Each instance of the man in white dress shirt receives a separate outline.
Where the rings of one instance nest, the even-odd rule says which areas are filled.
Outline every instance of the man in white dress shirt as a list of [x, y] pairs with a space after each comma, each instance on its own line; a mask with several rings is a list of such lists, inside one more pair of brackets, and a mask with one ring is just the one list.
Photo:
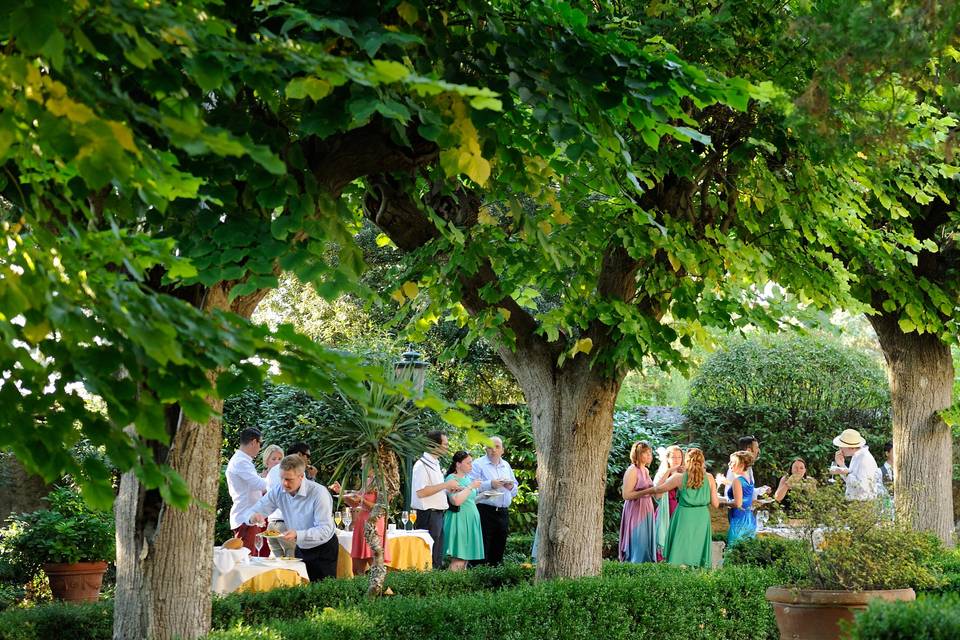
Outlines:
[[442, 569], [443, 557], [443, 519], [448, 507], [447, 490], [456, 490], [459, 486], [455, 478], [445, 482], [443, 471], [440, 466], [439, 457], [447, 453], [448, 440], [446, 435], [438, 431], [427, 433], [427, 438], [434, 443], [432, 449], [424, 453], [413, 466], [411, 485], [411, 508], [416, 510], [418, 528], [428, 530], [434, 542], [432, 553], [433, 569]]
[[[830, 473], [840, 475], [846, 483], [845, 496], [847, 500], [872, 500], [878, 498], [885, 493], [882, 482], [880, 470], [868, 447], [864, 438], [855, 429], [846, 429], [837, 437], [833, 440], [833, 444], [839, 448], [835, 455], [835, 464], [830, 469]], [[851, 457], [849, 468], [845, 463], [845, 457]]]
[[[483, 560], [470, 563], [479, 564], [498, 565], [502, 564], [509, 528], [509, 507], [518, 490], [517, 480], [509, 463], [503, 459], [504, 448], [502, 440], [495, 436], [490, 438], [491, 444], [486, 447], [486, 456], [474, 461], [470, 477], [481, 481], [480, 492], [476, 502], [480, 517], [485, 556]], [[482, 495], [486, 492], [499, 493], [499, 495]]]
[[295, 555], [305, 563], [309, 578], [312, 582], [335, 576], [339, 547], [332, 512], [333, 504], [331, 495], [325, 487], [305, 478], [306, 463], [300, 454], [285, 456], [279, 465], [281, 482], [280, 486], [274, 487], [241, 515], [245, 522], [263, 526], [266, 521], [265, 515], [279, 508], [287, 528], [282, 538], [288, 543], [295, 544]]
[[[253, 461], [261, 449], [262, 436], [260, 430], [248, 428], [240, 432], [240, 445], [228, 463], [225, 473], [229, 494], [233, 502], [230, 512], [230, 526], [235, 536], [243, 541], [243, 545], [255, 556], [258, 554], [255, 547], [255, 537], [261, 530], [257, 527], [252, 527], [246, 523], [243, 514], [259, 500], [267, 488], [267, 480], [258, 474]], [[269, 555], [269, 548], [263, 547], [258, 555]]]

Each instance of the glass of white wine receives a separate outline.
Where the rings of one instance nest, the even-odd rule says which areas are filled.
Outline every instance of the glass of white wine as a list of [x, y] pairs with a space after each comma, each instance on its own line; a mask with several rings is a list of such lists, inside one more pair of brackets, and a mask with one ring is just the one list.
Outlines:
[[405, 510], [401, 512], [401, 520], [403, 524], [405, 530], [407, 529], [407, 525], [409, 518], [409, 512]]
[[335, 525], [336, 523], [337, 528], [339, 528], [342, 522], [342, 516], [340, 511], [336, 511], [334, 515]]
[[415, 510], [414, 511], [410, 511], [408, 515], [410, 523], [411, 523], [411, 529], [414, 529], [417, 518], [417, 514]]

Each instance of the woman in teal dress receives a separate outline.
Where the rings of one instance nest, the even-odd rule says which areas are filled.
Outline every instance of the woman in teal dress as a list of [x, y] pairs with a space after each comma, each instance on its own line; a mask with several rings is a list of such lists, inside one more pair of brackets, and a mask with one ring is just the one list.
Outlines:
[[726, 490], [730, 508], [728, 516], [729, 524], [727, 547], [729, 548], [742, 539], [755, 538], [757, 525], [753, 510], [754, 486], [747, 477], [747, 473], [754, 461], [753, 453], [746, 451], [737, 451], [730, 455], [730, 467], [733, 474], [733, 484]]
[[714, 478], [706, 472], [704, 455], [700, 449], [692, 448], [686, 453], [685, 472], [681, 474], [676, 474], [667, 481], [649, 490], [651, 493], [660, 494], [677, 488], [678, 505], [670, 520], [664, 552], [664, 561], [677, 565], [711, 567], [711, 522], [709, 510], [710, 504], [717, 508], [719, 501]]
[[475, 503], [476, 493], [481, 483], [478, 479], [471, 481], [468, 476], [472, 469], [472, 458], [466, 451], [458, 451], [454, 455], [445, 480], [456, 479], [461, 488], [455, 491], [448, 491], [448, 499], [451, 506], [444, 516], [443, 538], [445, 555], [451, 556], [449, 567], [451, 571], [458, 571], [466, 568], [467, 561], [484, 559], [484, 551], [479, 512]]

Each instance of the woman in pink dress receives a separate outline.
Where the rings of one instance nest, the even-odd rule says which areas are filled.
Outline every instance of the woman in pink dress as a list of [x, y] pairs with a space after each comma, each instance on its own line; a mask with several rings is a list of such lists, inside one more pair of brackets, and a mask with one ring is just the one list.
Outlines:
[[[366, 572], [373, 557], [373, 551], [365, 537], [365, 526], [370, 516], [370, 512], [377, 500], [377, 493], [374, 489], [374, 477], [369, 477], [366, 486], [366, 490], [362, 495], [358, 492], [344, 495], [344, 501], [353, 508], [353, 534], [351, 548], [351, 554], [354, 575], [359, 575]], [[376, 524], [377, 531], [384, 549], [384, 562], [389, 563], [391, 559], [386, 536], [386, 518], [381, 515]]]
[[625, 472], [622, 489], [624, 504], [621, 522], [619, 552], [619, 560], [630, 562], [656, 562], [656, 543], [655, 512], [652, 497], [643, 493], [654, 486], [648, 468], [653, 458], [652, 448], [645, 441], [638, 441], [632, 447], [630, 457], [632, 463]]

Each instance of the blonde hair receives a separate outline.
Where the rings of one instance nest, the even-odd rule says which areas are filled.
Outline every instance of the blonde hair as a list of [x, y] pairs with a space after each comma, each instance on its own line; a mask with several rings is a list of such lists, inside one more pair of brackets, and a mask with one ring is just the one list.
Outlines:
[[732, 466], [735, 463], [740, 465], [742, 470], [745, 471], [751, 467], [755, 460], [754, 456], [752, 452], [741, 450], [742, 451], [737, 451], [731, 454], [729, 460]]
[[284, 454], [283, 449], [279, 446], [275, 444], [270, 444], [262, 449], [261, 454], [261, 458], [264, 464], [266, 463], [273, 453], [280, 453], [282, 458]]
[[687, 479], [686, 484], [688, 488], [695, 489], [700, 488], [703, 484], [705, 476], [705, 460], [703, 452], [699, 449], [695, 448], [691, 448], [687, 452], [685, 461], [687, 470]]
[[645, 441], [637, 441], [632, 446], [630, 454], [630, 460], [633, 465], [637, 467], [641, 466], [641, 462], [640, 457], [644, 451], [649, 450], [652, 452], [652, 448], [650, 444]]

